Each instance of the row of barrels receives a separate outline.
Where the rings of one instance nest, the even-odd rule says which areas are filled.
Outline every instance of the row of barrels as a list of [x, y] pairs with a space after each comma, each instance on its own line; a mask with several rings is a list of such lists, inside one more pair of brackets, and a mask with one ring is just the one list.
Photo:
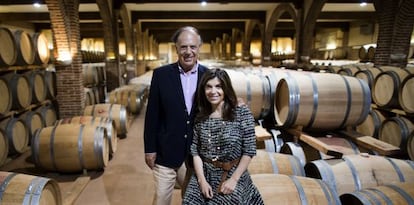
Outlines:
[[401, 68], [390, 66], [382, 66], [378, 67], [359, 65], [349, 65], [347, 66], [332, 66], [331, 68], [333, 72], [338, 74], [357, 77], [367, 82], [371, 90], [373, 103], [383, 108], [394, 108], [401, 109], [410, 114], [414, 114], [414, 103], [412, 89], [414, 81], [414, 67]]
[[129, 85], [125, 85], [115, 89], [110, 92], [109, 91], [108, 98], [105, 100], [109, 103], [114, 104], [120, 104], [126, 107], [126, 110], [130, 113], [136, 115], [140, 113], [144, 106], [145, 102], [147, 99], [149, 90], [148, 86], [140, 84], [136, 85], [133, 84]]
[[47, 126], [51, 126], [55, 122], [58, 117], [57, 109], [53, 104], [49, 103], [50, 104], [45, 104], [33, 109], [28, 110], [18, 115], [13, 115], [3, 119], [0, 122], [0, 166], [6, 162], [8, 156], [12, 156], [21, 154], [25, 151], [34, 135], [36, 130]]
[[105, 52], [97, 51], [93, 51], [81, 50], [82, 62], [85, 63], [95, 63], [104, 62], [105, 60]]
[[42, 32], [38, 32], [31, 34], [25, 31], [21, 30], [14, 30], [4, 27], [0, 27], [0, 44], [2, 45], [2, 49], [0, 49], [0, 67], [20, 66], [35, 65], [43, 65], [48, 63], [50, 59], [49, 43], [46, 37]]
[[371, 103], [371, 94], [368, 85], [362, 80], [355, 77], [329, 73], [319, 73], [273, 68], [262, 68], [257, 70], [241, 69], [226, 69], [234, 86], [235, 91], [238, 97], [243, 99], [253, 113], [255, 119], [259, 119], [271, 114], [278, 126], [287, 127], [301, 126], [310, 129], [329, 130], [358, 125], [366, 118], [369, 112]]
[[364, 122], [359, 125], [355, 128], [358, 132], [364, 135], [371, 136], [398, 147], [400, 147], [402, 152], [408, 154], [410, 159], [414, 160], [414, 124], [413, 119], [406, 116], [399, 115], [393, 116], [386, 112], [382, 110], [378, 109], [372, 109], [367, 117]]
[[0, 101], [0, 114], [4, 115], [11, 110], [21, 110], [26, 108], [33, 104], [41, 103], [46, 100], [53, 100], [56, 95], [56, 76], [55, 72], [43, 70], [30, 70], [22, 73], [14, 72], [5, 73], [0, 76], [0, 93], [2, 93], [2, 97]]
[[104, 84], [106, 83], [106, 76], [105, 65], [102, 63], [85, 63], [83, 64], [82, 65], [82, 71], [83, 85], [86, 87], [91, 87]]
[[409, 204], [413, 202], [414, 194], [413, 186], [414, 184], [414, 162], [412, 161], [380, 156], [361, 154], [354, 154], [346, 155], [340, 159], [322, 159], [309, 162], [304, 165], [297, 157], [288, 154], [269, 152], [262, 150], [257, 150], [257, 153], [249, 165], [248, 169], [254, 183], [258, 188], [264, 200], [265, 204], [384, 204], [375, 202], [386, 200], [392, 204]]
[[103, 103], [105, 101], [106, 91], [106, 87], [105, 85], [101, 85], [101, 86], [88, 87], [84, 87], [85, 99], [85, 106], [86, 106]]
[[[125, 110], [119, 105], [105, 105], [86, 107], [84, 112], [85, 116], [78, 116], [57, 120], [52, 125], [37, 129], [31, 141], [32, 158], [37, 168], [45, 170], [67, 173], [79, 172], [83, 170], [101, 170], [107, 165], [110, 155], [116, 151], [117, 133], [116, 125], [121, 130], [126, 129], [125, 120]], [[2, 187], [0, 194], [0, 204], [12, 204], [10, 203], [25, 204], [29, 198], [31, 204], [62, 204], [62, 194], [57, 182], [55, 179], [13, 172], [0, 172], [0, 187]], [[99, 115], [104, 117], [96, 117]]]
[[369, 61], [374, 61], [375, 54], [376, 48], [372, 46], [371, 46], [367, 48], [366, 48], [362, 46], [358, 51], [358, 56], [360, 60], [360, 61], [364, 62]]

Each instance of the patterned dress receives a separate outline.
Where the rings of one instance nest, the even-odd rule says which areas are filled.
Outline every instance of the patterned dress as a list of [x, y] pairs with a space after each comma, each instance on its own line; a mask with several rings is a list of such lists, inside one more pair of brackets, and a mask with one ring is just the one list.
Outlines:
[[[195, 131], [190, 153], [194, 156], [199, 156], [211, 159], [218, 157], [219, 161], [227, 162], [239, 158], [244, 155], [253, 157], [256, 153], [256, 149], [254, 127], [254, 120], [250, 111], [246, 106], [236, 107], [236, 117], [234, 121], [225, 121], [220, 118], [210, 118], [205, 121], [196, 124], [194, 128]], [[193, 205], [197, 204], [244, 205], [249, 205], [264, 204], [260, 194], [258, 190], [253, 183], [248, 172], [246, 170], [240, 178], [233, 193], [225, 195], [217, 193], [217, 189], [221, 180], [221, 176], [223, 172], [222, 168], [217, 168], [209, 163], [203, 162], [204, 174], [208, 183], [211, 185], [213, 192], [213, 199], [204, 198], [199, 187], [195, 173], [192, 175], [183, 199], [183, 204]], [[230, 178], [237, 167], [237, 164], [230, 169], [227, 177]]]

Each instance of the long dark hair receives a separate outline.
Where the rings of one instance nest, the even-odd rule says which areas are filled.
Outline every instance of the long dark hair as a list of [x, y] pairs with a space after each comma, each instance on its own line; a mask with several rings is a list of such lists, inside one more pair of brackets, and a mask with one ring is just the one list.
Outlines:
[[234, 120], [234, 111], [237, 105], [237, 97], [234, 90], [229, 76], [225, 70], [218, 68], [214, 68], [206, 71], [203, 75], [200, 81], [197, 92], [197, 99], [196, 99], [198, 107], [198, 113], [196, 117], [196, 122], [202, 121], [208, 118], [211, 113], [213, 112], [212, 107], [205, 94], [205, 87], [208, 81], [216, 77], [217, 77], [221, 84], [224, 94], [224, 105], [222, 111], [222, 116], [224, 120], [228, 120], [230, 121]]

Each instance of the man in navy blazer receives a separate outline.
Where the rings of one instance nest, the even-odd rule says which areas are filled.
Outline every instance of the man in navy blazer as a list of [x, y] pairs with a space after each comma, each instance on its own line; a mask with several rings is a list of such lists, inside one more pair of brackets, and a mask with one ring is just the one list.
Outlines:
[[156, 189], [153, 204], [166, 205], [171, 204], [172, 194], [176, 180], [181, 185], [182, 191], [185, 191], [186, 183], [185, 179], [186, 167], [185, 160], [192, 160], [189, 156], [189, 148], [192, 142], [194, 117], [196, 113], [195, 94], [199, 80], [207, 68], [198, 63], [199, 52], [202, 44], [202, 39], [197, 29], [190, 27], [184, 27], [177, 30], [172, 39], [175, 43], [178, 56], [178, 62], [157, 68], [153, 71], [145, 119], [144, 135], [145, 153], [145, 159], [146, 163], [153, 171]]

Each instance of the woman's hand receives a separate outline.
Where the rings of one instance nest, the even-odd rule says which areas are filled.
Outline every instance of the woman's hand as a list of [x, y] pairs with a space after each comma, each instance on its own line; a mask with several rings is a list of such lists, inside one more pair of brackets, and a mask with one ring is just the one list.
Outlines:
[[212, 188], [209, 183], [205, 180], [201, 180], [203, 181], [199, 182], [200, 189], [202, 193], [206, 198], [211, 199], [213, 197], [213, 193]]
[[223, 183], [221, 187], [220, 192], [224, 194], [230, 194], [234, 192], [232, 191], [234, 191], [237, 184], [237, 180], [232, 178], [230, 178], [223, 182]]

